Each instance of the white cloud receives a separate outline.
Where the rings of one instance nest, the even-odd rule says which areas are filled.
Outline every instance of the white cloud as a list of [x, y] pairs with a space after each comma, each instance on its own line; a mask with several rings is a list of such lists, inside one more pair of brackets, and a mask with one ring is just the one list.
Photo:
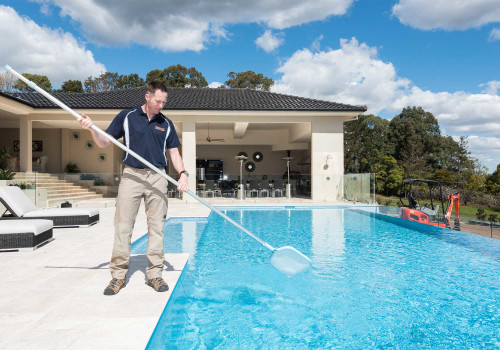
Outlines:
[[497, 95], [500, 88], [500, 81], [490, 81], [490, 82], [483, 84], [478, 85], [481, 87], [485, 87], [486, 88], [482, 90], [481, 93], [485, 93], [491, 95]]
[[377, 49], [360, 43], [353, 37], [350, 41], [345, 39], [340, 39], [340, 49], [312, 53], [309, 49], [298, 50], [277, 71], [283, 74], [282, 78], [277, 81], [273, 87], [273, 91], [351, 104], [367, 104], [370, 113], [375, 113], [385, 108], [392, 103], [400, 89], [406, 87], [410, 82], [406, 79], [398, 78], [395, 70], [392, 64], [383, 62], [377, 58]]
[[51, 81], [53, 85], [59, 85], [64, 81], [70, 79], [77, 79], [82, 80], [91, 75], [98, 75], [106, 70], [104, 65], [95, 61], [92, 52], [88, 50], [70, 34], [40, 26], [28, 18], [19, 16], [15, 10], [10, 7], [0, 5], [0, 33], [2, 33], [2, 43], [0, 47], [0, 61], [11, 65], [13, 69], [21, 73], [28, 73], [46, 75]]
[[321, 46], [321, 41], [325, 38], [323, 37], [325, 36], [321, 35], [315, 39], [311, 45], [311, 51], [316, 52], [320, 50]]
[[448, 92], [438, 92], [424, 91], [419, 88], [414, 86], [392, 102], [392, 104], [389, 109], [395, 111], [399, 110], [405, 106], [410, 106], [417, 105], [432, 113], [446, 129], [448, 133], [453, 134], [465, 135], [480, 134], [494, 136], [500, 138], [500, 96], [487, 94], [474, 94], [461, 91], [452, 93]]
[[160, 1], [112, 0], [108, 1], [88, 0], [84, 1], [64, 0], [32, 0], [44, 6], [53, 5], [59, 7], [62, 16], [68, 16], [78, 23], [89, 41], [108, 46], [118, 45], [122, 46], [136, 43], [167, 51], [183, 51], [187, 50], [200, 51], [215, 37], [219, 39], [227, 39], [228, 35], [223, 26], [227, 24], [246, 23], [261, 23], [272, 29], [282, 29], [301, 24], [324, 19], [332, 15], [344, 15], [354, 0], [324, 0], [310, 1], [288, 0], [285, 7], [281, 0], [256, 0], [251, 2], [236, 0], [192, 0], [178, 1], [170, 0]]
[[490, 33], [488, 41], [493, 41], [500, 40], [500, 28], [493, 28]]
[[[491, 81], [482, 85], [483, 93], [475, 94], [462, 91], [454, 92], [434, 92], [420, 89], [404, 77], [399, 77], [392, 63], [383, 61], [378, 57], [376, 48], [371, 47], [352, 38], [351, 40], [340, 39], [340, 49], [315, 52], [305, 49], [296, 52], [278, 68], [278, 72], [283, 74], [273, 87], [271, 91], [357, 105], [367, 105], [369, 113], [377, 114], [384, 111], [397, 115], [405, 106], [420, 106], [435, 115], [442, 129], [449, 135], [468, 135], [475, 141], [470, 143], [470, 151], [490, 168], [500, 162], [500, 153], [497, 146], [500, 141], [500, 97], [498, 93], [500, 81]], [[491, 148], [479, 149], [480, 140], [485, 141]]]
[[255, 40], [255, 44], [259, 47], [261, 48], [268, 53], [272, 52], [273, 51], [277, 48], [282, 45], [284, 41], [283, 37], [284, 33], [280, 33], [274, 34], [270, 30], [266, 30], [264, 34], [259, 37]]
[[487, 166], [490, 172], [495, 171], [498, 164], [500, 164], [499, 153], [500, 155], [500, 138], [488, 137], [482, 137], [474, 135], [468, 137], [469, 150], [472, 152], [472, 155], [480, 160], [482, 164]]
[[210, 83], [210, 85], [209, 83], [208, 88], [218, 88], [222, 85], [224, 85], [224, 83], [214, 82]]
[[459, 1], [455, 0], [398, 0], [400, 1], [392, 7], [392, 14], [398, 18], [400, 22], [415, 28], [426, 30], [436, 29], [453, 30], [464, 30], [469, 28], [478, 27], [488, 23], [500, 22], [500, 1], [496, 0], [474, 0], [470, 1], [464, 0]]

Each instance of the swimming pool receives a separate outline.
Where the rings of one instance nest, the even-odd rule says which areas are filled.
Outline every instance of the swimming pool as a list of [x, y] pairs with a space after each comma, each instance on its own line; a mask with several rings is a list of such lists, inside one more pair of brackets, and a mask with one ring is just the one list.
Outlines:
[[[269, 263], [269, 251], [216, 215], [211, 214], [207, 220], [168, 220], [166, 226], [165, 252], [189, 251], [192, 255], [177, 287], [162, 315], [148, 345], [149, 349], [234, 349], [238, 348], [297, 349], [440, 348], [500, 348], [500, 241], [444, 229], [429, 229], [417, 231], [406, 226], [406, 222], [398, 221], [399, 225], [378, 218], [376, 214], [365, 214], [344, 208], [290, 209], [271, 210], [262, 208], [257, 210], [243, 209], [226, 209], [226, 214], [274, 246], [291, 245], [311, 258], [314, 268], [292, 278], [285, 277]], [[145, 253], [144, 237], [133, 244], [133, 253]]]

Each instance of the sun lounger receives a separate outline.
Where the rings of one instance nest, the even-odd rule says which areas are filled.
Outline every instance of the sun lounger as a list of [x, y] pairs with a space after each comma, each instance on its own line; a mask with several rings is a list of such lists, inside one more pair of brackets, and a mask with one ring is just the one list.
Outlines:
[[99, 210], [94, 208], [64, 208], [42, 209], [38, 209], [28, 197], [16, 186], [2, 186], [0, 189], [0, 201], [13, 216], [9, 217], [2, 216], [0, 219], [43, 219], [52, 220], [54, 227], [89, 227], [99, 221]]
[[0, 221], [0, 251], [14, 250], [23, 251], [32, 251], [41, 245], [53, 240], [53, 223], [49, 220], [26, 220], [19, 219], [15, 220], [4, 220]]

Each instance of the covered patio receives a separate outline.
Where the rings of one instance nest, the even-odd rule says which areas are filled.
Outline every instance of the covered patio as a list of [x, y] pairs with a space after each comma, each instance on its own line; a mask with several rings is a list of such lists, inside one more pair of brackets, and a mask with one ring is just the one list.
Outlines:
[[[247, 89], [206, 89], [168, 88], [169, 97], [163, 113], [173, 121], [182, 144], [181, 151], [187, 171], [194, 176], [189, 177], [190, 189], [199, 188], [201, 194], [208, 196], [220, 194], [207, 192], [207, 180], [213, 180], [222, 191], [225, 184], [257, 182], [258, 189], [245, 194], [255, 197], [283, 196], [283, 192], [274, 191], [273, 184], [282, 180], [287, 183], [287, 161], [282, 159], [290, 156], [290, 167], [294, 196], [309, 198], [315, 201], [334, 201], [343, 196], [343, 123], [356, 118], [366, 110], [366, 106], [354, 106]], [[121, 174], [122, 151], [117, 148], [100, 149], [94, 145], [89, 131], [80, 129], [73, 118], [37, 93], [0, 93], [0, 148], [6, 147], [19, 158], [18, 171], [33, 172], [33, 160], [46, 156], [45, 171], [49, 173], [62, 173], [68, 163], [75, 162], [82, 173], [92, 173]], [[101, 129], [105, 129], [120, 110], [137, 107], [144, 102], [144, 89], [135, 88], [91, 94], [54, 94], [60, 99], [78, 112], [89, 115]], [[248, 156], [241, 169], [244, 178], [240, 179], [240, 162], [234, 157], [240, 154]], [[176, 177], [175, 170], [171, 168], [169, 174]], [[14, 150], [16, 144], [19, 151]], [[228, 197], [231, 191], [226, 191]]]

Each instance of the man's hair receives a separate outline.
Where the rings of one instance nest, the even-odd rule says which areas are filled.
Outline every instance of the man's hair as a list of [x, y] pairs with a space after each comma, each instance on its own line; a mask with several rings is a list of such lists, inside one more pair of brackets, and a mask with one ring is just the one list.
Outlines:
[[160, 90], [162, 92], [167, 92], [167, 88], [166, 87], [162, 82], [156, 81], [151, 81], [146, 84], [146, 93], [153, 95], [154, 94], [156, 90]]

